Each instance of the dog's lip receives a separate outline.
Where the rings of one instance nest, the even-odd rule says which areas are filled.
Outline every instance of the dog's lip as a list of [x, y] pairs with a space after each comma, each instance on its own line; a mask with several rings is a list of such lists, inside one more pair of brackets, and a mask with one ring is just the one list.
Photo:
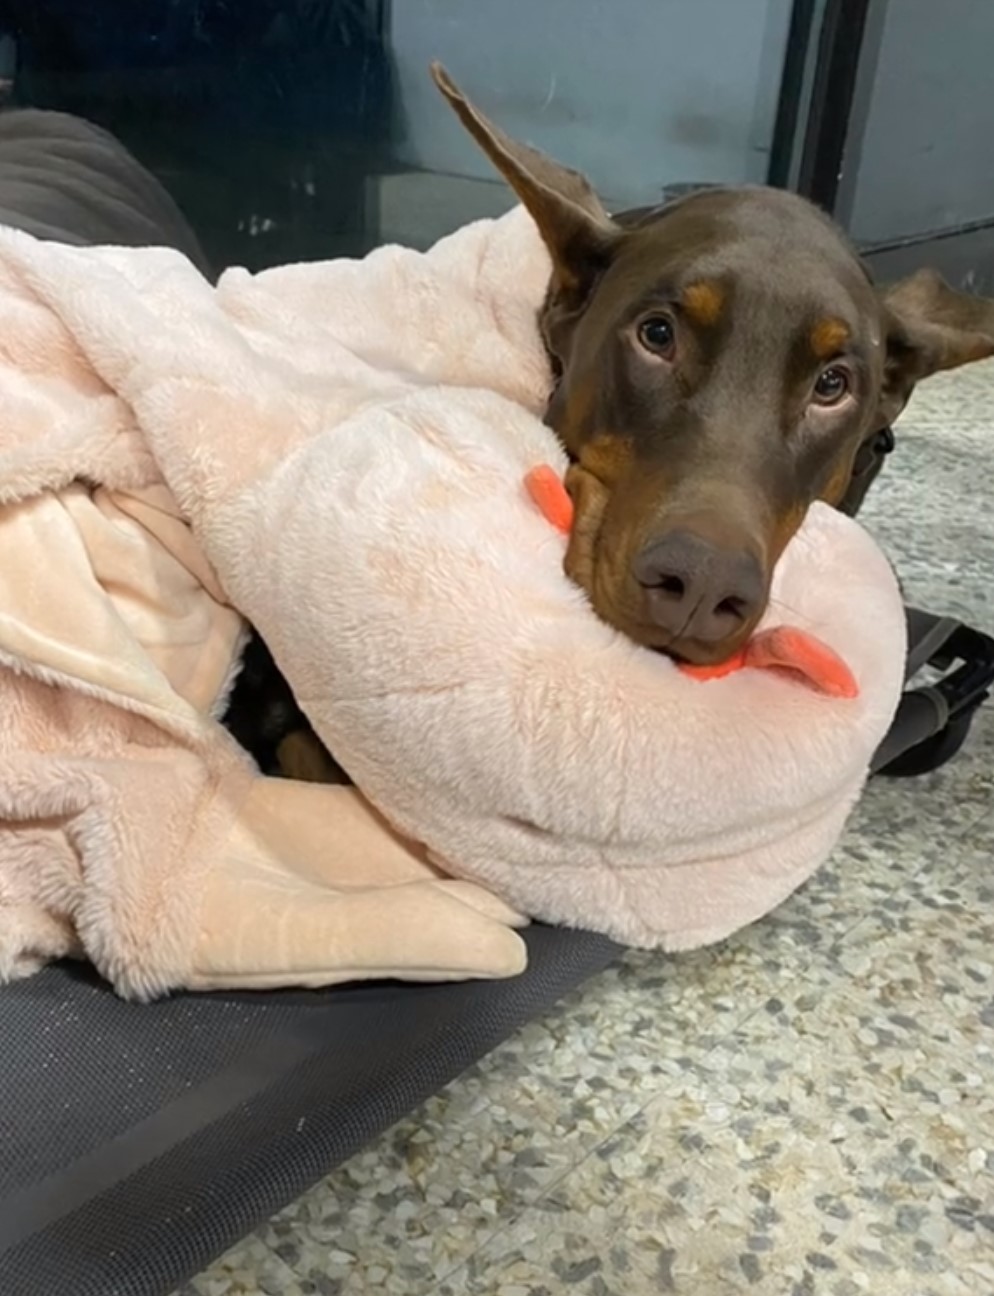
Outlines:
[[755, 632], [755, 625], [750, 624], [746, 631], [719, 643], [710, 644], [694, 638], [669, 637], [657, 626], [618, 607], [612, 599], [598, 598], [588, 589], [588, 597], [597, 615], [611, 627], [637, 645], [680, 664], [699, 666], [719, 665], [737, 653]]
[[678, 665], [705, 666], [719, 666], [739, 652], [755, 631], [751, 627], [747, 635], [737, 635], [734, 639], [715, 644], [704, 644], [697, 640], [686, 640], [667, 645], [649, 644], [650, 650], [673, 661]]
[[[695, 656], [690, 656], [671, 647], [658, 646], [652, 645], [649, 650], [672, 661], [677, 665], [705, 666], [719, 664], [723, 658], [703, 658]], [[731, 652], [727, 656], [732, 656]]]
[[631, 618], [617, 619], [604, 617], [614, 628], [640, 647], [680, 664], [700, 666], [718, 665], [739, 651], [744, 641], [741, 637], [718, 644], [706, 644], [698, 640], [676, 638], [668, 642], [663, 642], [664, 634], [659, 628], [640, 621], [636, 623]]

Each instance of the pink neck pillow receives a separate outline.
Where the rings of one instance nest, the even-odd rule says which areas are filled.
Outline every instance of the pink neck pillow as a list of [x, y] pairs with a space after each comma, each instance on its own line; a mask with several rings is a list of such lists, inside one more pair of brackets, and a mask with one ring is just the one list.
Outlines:
[[[240, 461], [224, 465], [223, 488], [198, 515], [198, 537], [235, 606], [260, 630], [317, 732], [380, 812], [446, 872], [484, 884], [520, 911], [554, 922], [594, 928], [630, 944], [681, 948], [719, 939], [770, 910], [811, 874], [836, 843], [898, 701], [903, 682], [905, 617], [896, 581], [884, 556], [858, 524], [816, 505], [778, 563], [769, 609], [740, 669], [702, 682], [605, 625], [563, 570], [565, 541], [523, 484], [537, 465], [561, 480], [567, 465], [561, 446], [542, 420], [552, 380], [537, 321], [551, 268], [531, 218], [520, 210], [460, 230], [427, 252], [383, 247], [365, 259], [225, 274], [216, 297], [240, 327], [229, 343], [213, 333], [210, 396], [182, 402], [188, 383], [140, 401], [146, 427], [165, 415], [196, 441], [198, 473], [211, 467], [200, 430], [208, 417], [245, 430]], [[199, 334], [169, 339], [169, 373], [199, 364]], [[183, 478], [172, 483], [179, 498], [200, 497]]]

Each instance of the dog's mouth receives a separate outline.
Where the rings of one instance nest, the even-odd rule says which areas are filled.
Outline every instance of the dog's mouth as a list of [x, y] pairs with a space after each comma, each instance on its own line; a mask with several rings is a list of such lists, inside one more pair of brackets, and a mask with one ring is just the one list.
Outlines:
[[678, 641], [665, 646], [657, 645], [648, 645], [654, 651], [679, 665], [702, 666], [715, 666], [720, 665], [732, 658], [742, 649], [752, 635], [754, 627], [750, 627], [747, 632], [737, 635], [734, 639], [720, 642], [716, 644], [702, 644], [694, 642]]

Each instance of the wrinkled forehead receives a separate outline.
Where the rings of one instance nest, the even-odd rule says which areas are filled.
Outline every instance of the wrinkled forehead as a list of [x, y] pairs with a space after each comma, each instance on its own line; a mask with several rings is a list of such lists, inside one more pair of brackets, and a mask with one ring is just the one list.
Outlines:
[[690, 322], [708, 325], [728, 324], [763, 307], [779, 312], [784, 323], [808, 328], [822, 321], [837, 321], [854, 338], [871, 342], [879, 329], [879, 310], [874, 289], [859, 259], [838, 230], [814, 208], [796, 196], [767, 191], [722, 191], [693, 196], [671, 206], [626, 222], [627, 233], [602, 287], [620, 310], [670, 302], [686, 309]]

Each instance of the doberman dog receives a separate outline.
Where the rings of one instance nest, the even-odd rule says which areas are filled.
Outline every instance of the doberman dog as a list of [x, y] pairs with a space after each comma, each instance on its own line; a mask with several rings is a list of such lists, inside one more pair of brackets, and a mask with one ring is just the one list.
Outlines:
[[[816, 499], [855, 513], [880, 461], [874, 450], [923, 377], [994, 354], [994, 304], [956, 292], [927, 270], [881, 292], [840, 230], [824, 213], [797, 195], [762, 187], [706, 189], [659, 207], [609, 215], [585, 177], [506, 135], [470, 103], [438, 64], [432, 77], [459, 117], [529, 211], [552, 258], [551, 280], [539, 320], [555, 382], [545, 418], [571, 457], [567, 483], [576, 511], [565, 567], [603, 619], [639, 643], [693, 663], [726, 659], [749, 637], [766, 607], [775, 563]], [[337, 777], [337, 768], [318, 752], [288, 689], [276, 684], [263, 646], [255, 644], [237, 711], [272, 721], [267, 740], [284, 771], [300, 777]], [[251, 696], [252, 679], [281, 693]]]
[[459, 117], [532, 215], [552, 258], [552, 279], [540, 322], [557, 381], [545, 418], [572, 458], [567, 483], [577, 514], [565, 565], [602, 618], [638, 642], [698, 664], [727, 658], [749, 637], [766, 607], [774, 565], [815, 499], [852, 509], [859, 501], [851, 490], [858, 455], [903, 409], [916, 382], [935, 372], [994, 354], [994, 304], [954, 292], [928, 271], [880, 293], [838, 227], [814, 206], [796, 195], [761, 187], [707, 189], [657, 208], [609, 216], [585, 178], [506, 136], [471, 104], [437, 64], [433, 78]]

